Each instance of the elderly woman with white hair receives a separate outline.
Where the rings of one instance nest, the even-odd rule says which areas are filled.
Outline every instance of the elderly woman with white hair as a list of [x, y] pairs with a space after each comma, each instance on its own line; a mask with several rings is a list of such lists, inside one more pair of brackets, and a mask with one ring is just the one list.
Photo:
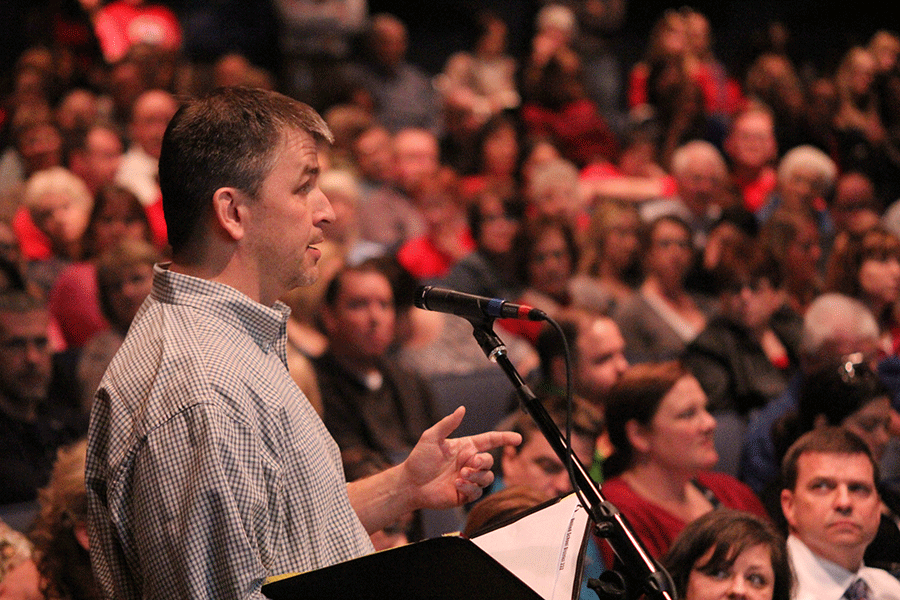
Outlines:
[[763, 224], [777, 211], [784, 210], [799, 212], [806, 212], [815, 216], [822, 239], [827, 239], [833, 233], [833, 226], [824, 199], [834, 184], [837, 174], [837, 165], [829, 156], [819, 149], [810, 145], [802, 145], [789, 150], [778, 163], [776, 188], [756, 214], [758, 219]]
[[93, 204], [93, 197], [82, 179], [63, 167], [53, 167], [35, 173], [26, 181], [23, 196], [23, 204], [39, 234], [45, 237], [49, 248], [47, 256], [32, 262], [28, 268], [28, 275], [45, 293], [51, 288], [57, 275], [69, 264], [80, 259], [83, 253], [83, 235], [86, 229]]

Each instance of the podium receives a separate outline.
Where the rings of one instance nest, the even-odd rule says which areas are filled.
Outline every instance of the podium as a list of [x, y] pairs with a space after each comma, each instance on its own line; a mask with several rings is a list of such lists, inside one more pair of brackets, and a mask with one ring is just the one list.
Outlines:
[[262, 593], [273, 600], [297, 600], [311, 598], [327, 598], [331, 600], [408, 600], [417, 599], [440, 600], [496, 600], [500, 598], [522, 600], [542, 600], [538, 594], [470, 540], [455, 536], [445, 536], [426, 540], [379, 552], [317, 570], [290, 576], [265, 584], [262, 588]]
[[486, 528], [471, 539], [453, 535], [434, 538], [379, 552], [317, 570], [273, 580], [262, 587], [262, 593], [274, 600], [288, 600], [317, 597], [333, 600], [382, 600], [428, 599], [433, 600], [495, 600], [499, 598], [529, 600], [571, 600], [577, 596], [583, 568], [583, 558], [590, 530], [588, 515], [574, 493], [566, 497], [553, 499], [517, 513]]

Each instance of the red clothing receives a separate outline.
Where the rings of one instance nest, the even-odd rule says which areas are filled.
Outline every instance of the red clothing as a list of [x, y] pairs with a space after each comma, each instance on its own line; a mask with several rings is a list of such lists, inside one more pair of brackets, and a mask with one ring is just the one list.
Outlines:
[[739, 181], [735, 179], [734, 184], [740, 193], [744, 203], [745, 208], [752, 212], [756, 212], [764, 205], [768, 198], [775, 188], [777, 183], [776, 171], [771, 167], [766, 167], [757, 178], [750, 181]]
[[[673, 514], [640, 496], [619, 476], [604, 482], [602, 490], [607, 499], [615, 505], [627, 519], [636, 535], [641, 539], [650, 554], [659, 560], [666, 554], [675, 538], [688, 523], [679, 516]], [[750, 488], [733, 477], [722, 473], [707, 471], [699, 474], [695, 479], [712, 492], [724, 507], [747, 511], [768, 520], [767, 512], [761, 502]]]
[[[50, 258], [52, 251], [50, 242], [46, 235], [38, 229], [31, 219], [29, 211], [24, 207], [20, 207], [14, 216], [12, 226], [20, 245], [22, 255], [29, 260], [44, 260]], [[162, 205], [161, 197], [158, 201], [144, 208], [150, 225], [154, 246], [161, 250], [167, 245], [167, 230]]]
[[[587, 166], [581, 170], [579, 176], [580, 180], [585, 182], [611, 180], [623, 177], [622, 171], [614, 164], [607, 162], [595, 162]], [[674, 197], [677, 193], [677, 185], [672, 175], [666, 175], [662, 177], [662, 198]]]
[[[739, 84], [732, 78], [727, 75], [721, 65], [704, 63], [697, 68], [693, 76], [696, 83], [701, 89], [704, 99], [704, 109], [709, 114], [733, 115], [746, 103]], [[627, 97], [628, 107], [632, 108], [648, 102], [648, 91], [647, 87], [649, 72], [646, 63], [637, 63], [629, 74]]]
[[29, 260], [44, 260], [49, 258], [52, 254], [51, 245], [49, 240], [45, 234], [38, 229], [31, 219], [29, 211], [24, 207], [20, 207], [15, 214], [12, 222], [12, 226], [18, 240], [23, 257]]
[[154, 246], [158, 249], [163, 250], [167, 244], [167, 228], [165, 220], [161, 196], [156, 202], [144, 207], [150, 226]]
[[101, 312], [96, 275], [96, 269], [93, 263], [82, 262], [72, 264], [60, 273], [49, 295], [48, 308], [61, 329], [67, 347], [76, 348], [83, 347], [93, 335], [111, 327]]
[[165, 6], [152, 4], [136, 4], [120, 0], [104, 6], [97, 14], [94, 27], [104, 57], [108, 63], [115, 63], [122, 59], [133, 44], [144, 43], [175, 51], [181, 46], [182, 36], [181, 27], [174, 13]]
[[556, 142], [562, 155], [567, 159], [582, 167], [600, 158], [613, 162], [617, 159], [619, 149], [617, 139], [593, 102], [587, 99], [572, 101], [558, 112], [536, 104], [525, 104], [522, 109], [522, 117], [528, 134], [535, 137], [548, 136]]
[[[419, 236], [408, 241], [397, 251], [397, 258], [401, 265], [411, 274], [418, 279], [424, 279], [441, 278], [447, 275], [455, 260], [437, 247], [428, 236]], [[464, 229], [460, 234], [458, 240], [459, 247], [469, 252], [475, 250], [475, 243], [468, 230]]]

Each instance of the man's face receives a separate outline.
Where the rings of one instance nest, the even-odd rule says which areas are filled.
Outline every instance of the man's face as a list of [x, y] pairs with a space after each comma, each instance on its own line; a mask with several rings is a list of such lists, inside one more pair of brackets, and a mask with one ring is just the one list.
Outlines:
[[318, 186], [319, 168], [316, 143], [309, 133], [291, 130], [285, 133], [275, 154], [273, 167], [264, 180], [255, 199], [250, 199], [244, 207], [248, 214], [243, 240], [259, 274], [262, 288], [260, 302], [270, 305], [289, 289], [313, 284], [318, 277], [317, 263], [322, 252], [314, 245], [323, 242], [322, 223], [333, 221], [335, 217], [332, 207]]
[[761, 112], [751, 112], [742, 116], [734, 124], [733, 130], [726, 141], [726, 147], [732, 159], [739, 165], [751, 168], [762, 168], [776, 157], [777, 149], [773, 120], [768, 114]]
[[395, 156], [391, 137], [388, 131], [382, 128], [373, 128], [360, 135], [354, 146], [354, 154], [360, 170], [364, 178], [372, 181], [383, 182], [393, 181], [396, 176]]
[[[503, 447], [502, 468], [504, 484], [508, 487], [523, 485], [535, 490], [551, 498], [569, 493], [572, 489], [568, 474], [563, 463], [540, 432], [535, 431], [523, 445], [517, 448], [510, 446]], [[593, 457], [594, 441], [573, 434], [572, 443], [576, 456], [584, 464], [589, 464]]]
[[108, 129], [100, 128], [95, 128], [87, 134], [85, 153], [85, 172], [83, 176], [88, 180], [89, 187], [95, 190], [106, 184], [112, 183], [120, 163], [123, 150], [121, 142], [117, 135]]
[[398, 184], [409, 194], [416, 195], [425, 181], [436, 177], [439, 167], [439, 150], [437, 141], [432, 134], [421, 130], [407, 130], [399, 132], [395, 137], [394, 144]]
[[725, 177], [716, 163], [710, 160], [695, 159], [681, 172], [676, 175], [676, 183], [679, 196], [692, 213], [697, 216], [703, 216], [711, 205], [719, 204], [724, 197], [724, 189]]
[[178, 106], [174, 98], [167, 93], [159, 90], [152, 90], [139, 97], [136, 102], [130, 128], [131, 137], [145, 152], [154, 158], [159, 159], [161, 150], [163, 135], [169, 122], [177, 110]]
[[21, 314], [0, 311], [0, 391], [8, 401], [15, 403], [29, 403], [46, 398], [51, 372], [51, 355], [47, 334], [49, 319], [47, 312], [42, 310], [36, 310]]
[[331, 347], [336, 354], [359, 360], [370, 360], [379, 358], [384, 355], [394, 338], [396, 314], [391, 286], [387, 278], [382, 273], [349, 271], [342, 275], [341, 286], [333, 307], [326, 307], [322, 314], [329, 336]]
[[625, 342], [618, 327], [613, 320], [605, 318], [594, 320], [577, 338], [576, 379], [580, 393], [593, 403], [600, 403], [611, 388], [629, 366], [624, 354]]
[[868, 457], [862, 454], [845, 454], [810, 452], [801, 455], [797, 462], [797, 480], [794, 490], [782, 490], [781, 501], [782, 509], [791, 531], [817, 555], [853, 571], [858, 568], [866, 547], [875, 536], [880, 520], [880, 500], [875, 487], [873, 467]]

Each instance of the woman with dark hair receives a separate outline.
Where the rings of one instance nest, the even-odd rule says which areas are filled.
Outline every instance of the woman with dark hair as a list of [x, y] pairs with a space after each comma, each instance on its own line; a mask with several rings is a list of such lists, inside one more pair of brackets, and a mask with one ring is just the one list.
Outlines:
[[878, 321], [882, 332], [883, 352], [888, 355], [900, 354], [900, 268], [900, 240], [895, 234], [880, 226], [875, 226], [858, 235], [846, 233], [837, 236], [828, 264], [826, 285], [829, 291], [835, 291], [860, 300], [872, 311]]
[[[578, 261], [579, 249], [574, 233], [567, 220], [561, 217], [541, 216], [526, 222], [513, 242], [516, 253], [518, 279], [526, 284], [524, 292], [517, 298], [517, 302], [540, 308], [552, 318], [557, 319], [564, 310], [573, 306], [570, 284]], [[507, 330], [520, 335], [535, 344], [542, 325], [541, 321], [501, 320], [500, 324]]]
[[524, 207], [521, 201], [514, 197], [502, 197], [491, 191], [485, 191], [469, 206], [468, 215], [469, 228], [476, 245], [476, 249], [455, 263], [441, 284], [452, 289], [484, 296], [502, 298], [516, 298], [521, 294], [524, 286], [515, 275], [515, 249], [513, 242], [519, 230], [524, 214]]
[[720, 509], [709, 513], [688, 524], [674, 542], [663, 562], [673, 581], [677, 596], [683, 600], [716, 600], [720, 598], [741, 597], [750, 600], [789, 600], [792, 596], [793, 579], [784, 539], [772, 524], [749, 513], [727, 509]]
[[615, 452], [604, 462], [604, 492], [626, 517], [651, 554], [656, 557], [663, 556], [678, 533], [691, 521], [721, 506], [749, 511], [762, 517], [766, 515], [764, 507], [748, 487], [729, 475], [711, 471], [719, 458], [714, 445], [715, 420], [706, 409], [707, 398], [696, 379], [677, 361], [660, 363], [645, 363], [632, 366], [609, 392], [606, 407], [606, 425]]
[[703, 330], [712, 311], [711, 302], [691, 293], [685, 286], [686, 274], [695, 257], [691, 228], [684, 220], [674, 215], [664, 215], [654, 220], [642, 230], [641, 244], [645, 277], [637, 293], [619, 305], [613, 315], [626, 342], [626, 355], [630, 363], [671, 360], [678, 358], [688, 344]]
[[520, 125], [513, 116], [507, 113], [500, 113], [491, 117], [479, 130], [476, 136], [473, 173], [466, 173], [461, 181], [461, 192], [464, 198], [469, 199], [486, 190], [490, 190], [502, 195], [515, 194], [519, 188], [519, 170], [522, 147]]

